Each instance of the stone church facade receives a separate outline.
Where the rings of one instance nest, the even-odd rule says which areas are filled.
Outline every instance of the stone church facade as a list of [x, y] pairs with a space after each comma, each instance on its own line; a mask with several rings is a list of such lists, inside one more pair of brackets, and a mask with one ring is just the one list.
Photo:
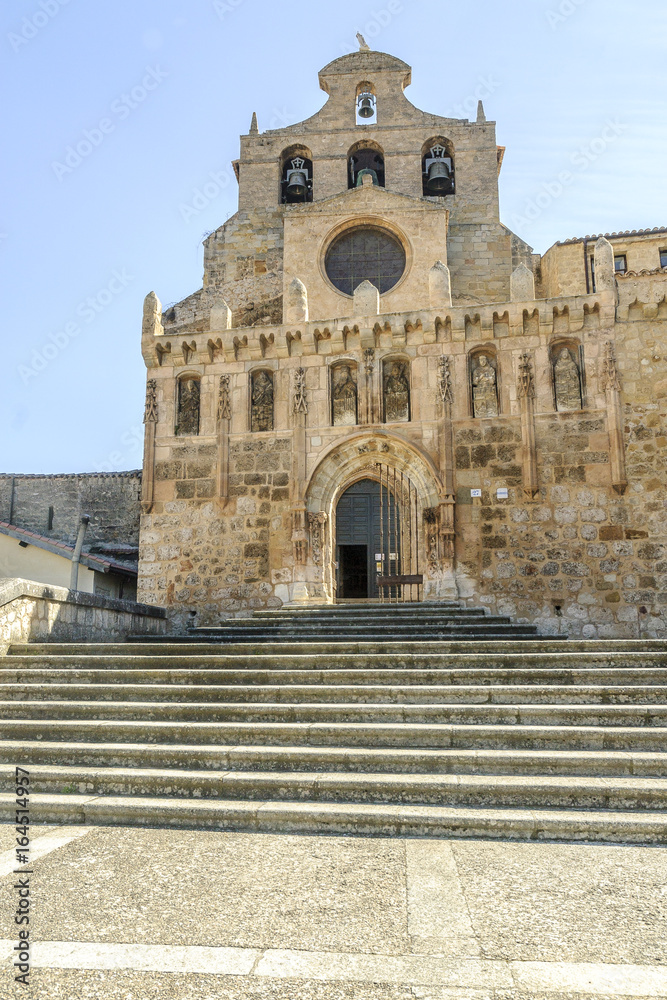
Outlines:
[[412, 71], [402, 60], [363, 48], [324, 67], [319, 82], [329, 99], [319, 112], [301, 124], [261, 133], [254, 118], [236, 166], [240, 210], [206, 239], [203, 288], [165, 312], [153, 292], [144, 303], [142, 345], [148, 378], [138, 600], [167, 607], [177, 620], [196, 612], [200, 625], [286, 603], [319, 604], [347, 598], [458, 600], [540, 624], [542, 632], [591, 637], [665, 636], [667, 626], [667, 230], [568, 240], [540, 256], [499, 221], [498, 179], [504, 152], [480, 104], [476, 122], [450, 119], [417, 110], [403, 95]]

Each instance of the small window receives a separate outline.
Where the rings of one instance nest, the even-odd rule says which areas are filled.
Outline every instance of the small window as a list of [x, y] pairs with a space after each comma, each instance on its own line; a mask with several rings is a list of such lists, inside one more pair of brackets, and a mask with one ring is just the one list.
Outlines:
[[594, 294], [596, 291], [595, 265], [594, 256], [590, 256], [591, 281], [591, 290]]
[[625, 274], [627, 270], [627, 259], [626, 255], [622, 254], [623, 255], [615, 255], [614, 260], [615, 272], [618, 273]]
[[54, 507], [49, 505], [48, 511], [47, 530], [52, 532], [54, 523]]
[[660, 252], [660, 268], [667, 268], [667, 249], [661, 249]]

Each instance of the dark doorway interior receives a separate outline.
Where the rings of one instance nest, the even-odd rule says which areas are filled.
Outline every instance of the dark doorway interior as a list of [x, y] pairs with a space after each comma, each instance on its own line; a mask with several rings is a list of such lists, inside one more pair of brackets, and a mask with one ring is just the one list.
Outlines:
[[339, 550], [339, 563], [340, 597], [347, 599], [364, 599], [368, 597], [368, 550], [366, 545], [340, 545]]
[[[338, 503], [336, 518], [336, 533], [338, 572], [337, 596], [341, 599], [359, 599], [376, 598], [380, 595], [377, 583], [378, 572], [383, 565], [389, 566], [389, 557], [400, 550], [399, 537], [400, 533], [394, 503], [391, 504], [391, 527], [389, 521], [390, 506], [386, 487], [383, 493], [382, 511], [380, 483], [372, 480], [363, 480], [352, 485], [341, 497]], [[387, 552], [381, 554], [383, 536]], [[391, 570], [397, 569], [398, 563], [391, 562]], [[365, 567], [361, 565], [365, 559]]]

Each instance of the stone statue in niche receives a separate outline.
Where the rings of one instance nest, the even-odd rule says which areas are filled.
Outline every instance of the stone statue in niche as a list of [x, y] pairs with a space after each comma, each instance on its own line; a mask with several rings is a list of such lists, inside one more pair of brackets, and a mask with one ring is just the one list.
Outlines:
[[274, 426], [274, 388], [272, 376], [264, 370], [252, 374], [251, 385], [251, 432], [272, 431]]
[[341, 365], [333, 370], [332, 400], [333, 404], [333, 426], [346, 426], [357, 425], [357, 394], [356, 371], [353, 371], [350, 365]]
[[475, 359], [472, 374], [473, 408], [474, 418], [498, 416], [497, 376], [495, 367], [487, 355], [481, 354]]
[[200, 414], [200, 380], [193, 378], [182, 378], [178, 384], [178, 415], [176, 425], [176, 431], [178, 435], [191, 436], [199, 434]]
[[384, 379], [383, 390], [385, 411], [384, 416], [385, 422], [410, 421], [410, 393], [407, 367], [407, 363], [403, 362], [390, 361], [384, 365]]
[[564, 347], [559, 351], [553, 367], [556, 405], [558, 411], [569, 411], [578, 410], [582, 408], [581, 376], [579, 367], [568, 348]]

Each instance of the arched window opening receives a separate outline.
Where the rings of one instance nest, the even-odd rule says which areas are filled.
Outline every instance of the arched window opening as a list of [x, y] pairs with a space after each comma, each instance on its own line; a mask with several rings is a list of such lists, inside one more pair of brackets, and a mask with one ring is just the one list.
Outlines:
[[265, 432], [274, 430], [274, 383], [272, 371], [260, 370], [251, 373], [250, 380], [251, 399], [250, 404], [251, 409], [250, 420], [251, 432]]
[[422, 162], [423, 192], [424, 196], [441, 197], [455, 193], [454, 163], [453, 150], [449, 141], [443, 138], [434, 138], [425, 144], [422, 151]]
[[369, 82], [365, 82], [358, 85], [356, 99], [356, 125], [373, 125], [377, 124], [377, 99], [373, 85]]
[[561, 342], [551, 345], [550, 352], [555, 409], [559, 412], [577, 411], [583, 408], [584, 402], [584, 369], [581, 345], [575, 342]]
[[408, 361], [400, 358], [383, 360], [383, 423], [410, 421], [410, 366]]
[[351, 189], [362, 185], [364, 176], [371, 176], [374, 185], [385, 187], [385, 170], [383, 149], [378, 145], [371, 142], [354, 145], [348, 155], [348, 188]]
[[358, 407], [357, 366], [353, 362], [344, 361], [331, 367], [331, 390], [332, 426], [355, 426], [358, 422]]
[[199, 377], [191, 375], [184, 375], [178, 379], [177, 390], [177, 413], [175, 431], [176, 436], [195, 436], [199, 434], [200, 429], [201, 383]]
[[490, 350], [479, 350], [472, 353], [469, 360], [471, 405], [472, 415], [476, 418], [497, 417], [500, 411], [499, 402], [498, 371], [495, 353]]
[[384, 295], [400, 281], [406, 269], [406, 252], [404, 246], [395, 234], [384, 228], [373, 226], [357, 226], [346, 230], [333, 240], [325, 255], [325, 270], [330, 281], [339, 291], [351, 296], [364, 279], [370, 281]]
[[294, 146], [284, 151], [281, 157], [281, 204], [291, 204], [313, 202], [313, 167], [312, 154], [306, 147]]

